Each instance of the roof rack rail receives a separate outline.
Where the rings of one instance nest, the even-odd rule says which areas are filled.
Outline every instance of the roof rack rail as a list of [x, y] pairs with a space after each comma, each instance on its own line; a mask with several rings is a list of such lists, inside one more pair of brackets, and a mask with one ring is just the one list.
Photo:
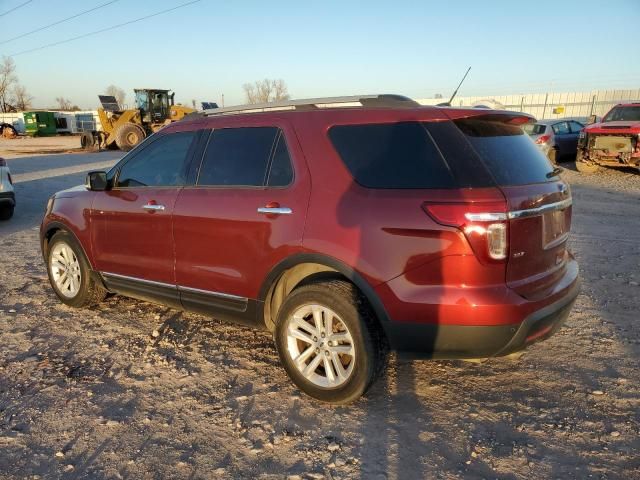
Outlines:
[[230, 115], [235, 114], [267, 112], [289, 110], [312, 110], [324, 108], [357, 107], [419, 107], [422, 105], [408, 97], [394, 94], [380, 94], [378, 95], [363, 95], [292, 100], [255, 104], [251, 104], [228, 107], [202, 110], [204, 116]]

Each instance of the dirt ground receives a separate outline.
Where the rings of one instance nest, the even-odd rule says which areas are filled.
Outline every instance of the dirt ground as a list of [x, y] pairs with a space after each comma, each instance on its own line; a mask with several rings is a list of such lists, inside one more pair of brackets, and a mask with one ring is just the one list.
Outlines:
[[548, 341], [533, 346], [519, 359], [496, 359], [480, 364], [450, 361], [391, 362], [387, 375], [360, 402], [348, 407], [333, 407], [308, 399], [294, 388], [279, 365], [270, 335], [118, 296], [93, 309], [74, 310], [57, 301], [47, 281], [39, 249], [37, 228], [47, 197], [56, 190], [82, 182], [83, 164], [112, 163], [118, 155], [109, 153], [17, 158], [8, 162], [18, 180], [16, 218], [0, 226], [0, 478], [185, 479], [231, 478], [482, 479], [640, 479], [640, 243], [640, 175], [616, 170], [589, 177], [568, 169], [563, 175], [571, 183], [575, 201], [571, 246], [581, 264], [583, 289], [565, 328]]
[[80, 152], [80, 137], [77, 135], [59, 135], [61, 136], [43, 137], [37, 137], [19, 136], [13, 139], [7, 139], [0, 136], [0, 157], [9, 157], [28, 156], [38, 154], [48, 154], [71, 153], [75, 151]]

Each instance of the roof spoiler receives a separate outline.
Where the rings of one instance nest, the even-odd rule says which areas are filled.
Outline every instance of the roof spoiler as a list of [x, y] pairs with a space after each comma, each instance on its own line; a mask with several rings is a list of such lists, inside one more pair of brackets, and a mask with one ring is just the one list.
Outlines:
[[536, 118], [531, 115], [522, 112], [506, 111], [494, 111], [465, 109], [461, 110], [447, 109], [446, 113], [452, 121], [465, 118], [492, 122], [496, 122], [513, 125], [522, 125], [536, 122]]

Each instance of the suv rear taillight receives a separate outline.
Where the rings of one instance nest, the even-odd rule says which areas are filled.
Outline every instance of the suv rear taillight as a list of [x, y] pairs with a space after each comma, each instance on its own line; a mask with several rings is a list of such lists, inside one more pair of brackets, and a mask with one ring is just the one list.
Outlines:
[[456, 227], [464, 233], [472, 248], [481, 261], [492, 263], [504, 261], [507, 257], [508, 251], [508, 218], [505, 202], [482, 202], [480, 203], [424, 203], [422, 208], [432, 219], [442, 225]]
[[543, 135], [537, 138], [535, 141], [536, 144], [542, 144], [547, 142], [551, 137], [551, 135], [545, 134], [547, 135]]

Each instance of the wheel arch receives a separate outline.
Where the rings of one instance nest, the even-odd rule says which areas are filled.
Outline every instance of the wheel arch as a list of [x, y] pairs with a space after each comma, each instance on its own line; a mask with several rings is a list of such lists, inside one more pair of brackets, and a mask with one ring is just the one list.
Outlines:
[[91, 269], [94, 270], [91, 258], [88, 254], [82, 243], [74, 231], [66, 225], [60, 222], [54, 221], [46, 225], [41, 237], [42, 252], [45, 263], [48, 261], [48, 255], [49, 245], [52, 238], [58, 231], [63, 231], [71, 236], [78, 245]]
[[258, 299], [263, 309], [264, 323], [269, 330], [273, 331], [275, 324], [275, 317], [283, 301], [290, 292], [299, 286], [318, 281], [333, 279], [344, 279], [355, 285], [368, 301], [383, 329], [389, 321], [389, 317], [382, 303], [371, 284], [364, 279], [357, 271], [336, 258], [314, 253], [295, 254], [283, 260], [274, 267], [268, 274], [261, 287]]

